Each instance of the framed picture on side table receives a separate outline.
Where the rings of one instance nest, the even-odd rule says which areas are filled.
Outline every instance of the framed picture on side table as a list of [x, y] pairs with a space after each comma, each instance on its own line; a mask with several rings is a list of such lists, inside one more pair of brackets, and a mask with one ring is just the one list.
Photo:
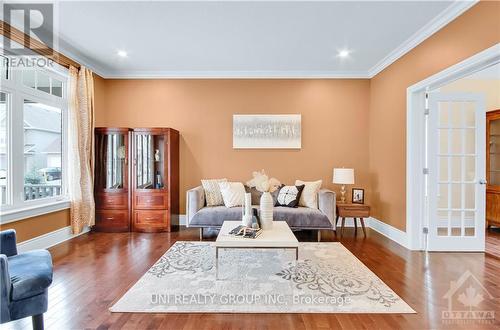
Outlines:
[[352, 191], [352, 203], [363, 204], [364, 204], [364, 189], [358, 188], [353, 188]]

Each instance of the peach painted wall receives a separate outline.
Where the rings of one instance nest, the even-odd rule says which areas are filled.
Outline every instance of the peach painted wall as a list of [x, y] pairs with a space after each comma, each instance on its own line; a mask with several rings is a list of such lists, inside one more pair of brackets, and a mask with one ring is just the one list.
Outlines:
[[[252, 171], [261, 169], [285, 183], [294, 183], [294, 179], [311, 180], [323, 179], [325, 187], [337, 189], [331, 184], [333, 168], [342, 166], [356, 168], [356, 186], [367, 189], [367, 199], [370, 195], [368, 165], [368, 128], [369, 80], [272, 80], [105, 80], [103, 84], [96, 84], [96, 88], [103, 88], [101, 101], [96, 98], [96, 126], [152, 127], [157, 126], [173, 127], [181, 133], [180, 158], [181, 213], [185, 213], [185, 191], [200, 184], [200, 179], [225, 177], [231, 180], [246, 182], [251, 176]], [[292, 114], [302, 114], [302, 148], [298, 150], [233, 150], [232, 145], [232, 114]]]
[[371, 79], [370, 96], [369, 129], [369, 152], [372, 204], [372, 216], [402, 230], [406, 229], [406, 88], [440, 71], [500, 42], [500, 2], [490, 2], [484, 1], [479, 3], [466, 12], [377, 75]]
[[60, 211], [54, 212], [9, 223], [0, 226], [0, 230], [12, 229], [16, 230], [17, 243], [34, 238], [65, 227], [70, 225], [69, 209]]

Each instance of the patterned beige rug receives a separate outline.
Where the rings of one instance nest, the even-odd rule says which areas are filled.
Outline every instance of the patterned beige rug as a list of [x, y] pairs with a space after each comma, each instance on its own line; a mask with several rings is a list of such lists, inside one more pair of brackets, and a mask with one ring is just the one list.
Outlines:
[[211, 242], [176, 242], [123, 297], [109, 309], [113, 312], [181, 313], [187, 312], [216, 313], [416, 313], [413, 309], [395, 293], [340, 243], [300, 243], [298, 262], [294, 258], [295, 251], [289, 250], [223, 250], [219, 252], [219, 281], [215, 277], [215, 248]]

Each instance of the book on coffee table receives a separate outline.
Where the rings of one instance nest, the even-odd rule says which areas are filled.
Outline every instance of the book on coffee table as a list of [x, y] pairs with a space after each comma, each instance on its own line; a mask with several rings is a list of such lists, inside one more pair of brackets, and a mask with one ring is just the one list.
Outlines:
[[247, 238], [255, 239], [256, 238], [262, 233], [262, 229], [255, 229], [241, 225], [239, 225], [230, 231], [229, 234], [236, 237]]

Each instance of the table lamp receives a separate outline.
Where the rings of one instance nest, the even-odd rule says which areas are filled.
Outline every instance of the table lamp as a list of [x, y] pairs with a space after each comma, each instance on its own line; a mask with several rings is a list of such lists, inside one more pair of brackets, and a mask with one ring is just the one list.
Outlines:
[[348, 168], [334, 168], [333, 171], [333, 181], [331, 181], [335, 184], [341, 184], [341, 203], [345, 203], [345, 192], [346, 194], [345, 185], [348, 184], [354, 184], [354, 169]]

